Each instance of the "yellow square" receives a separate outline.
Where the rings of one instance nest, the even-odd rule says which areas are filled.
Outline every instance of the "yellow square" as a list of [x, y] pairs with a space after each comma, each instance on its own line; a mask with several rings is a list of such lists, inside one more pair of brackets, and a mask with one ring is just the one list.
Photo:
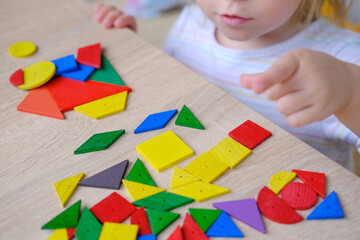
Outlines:
[[136, 148], [139, 153], [159, 172], [164, 170], [190, 157], [194, 155], [193, 150], [189, 147], [175, 134], [170, 130], [136, 146]]

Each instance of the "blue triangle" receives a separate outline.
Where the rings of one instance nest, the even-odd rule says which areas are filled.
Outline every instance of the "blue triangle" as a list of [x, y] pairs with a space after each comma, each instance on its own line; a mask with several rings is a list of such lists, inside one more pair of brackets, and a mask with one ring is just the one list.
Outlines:
[[80, 64], [79, 63], [79, 67], [77, 70], [61, 74], [60, 75], [67, 78], [74, 79], [80, 81], [85, 82], [90, 75], [94, 72], [95, 68], [93, 67], [88, 66]]
[[156, 240], [156, 235], [152, 234], [148, 235], [143, 235], [137, 236], [136, 240]]
[[205, 234], [209, 237], [243, 237], [243, 234], [231, 219], [227, 213], [223, 211], [208, 230]]
[[135, 130], [134, 133], [136, 134], [149, 131], [160, 129], [165, 127], [167, 124], [174, 116], [178, 111], [176, 108], [175, 110], [173, 110], [157, 113], [149, 115]]
[[326, 219], [333, 219], [344, 218], [344, 214], [342, 210], [341, 206], [336, 193], [334, 191], [329, 195], [311, 212], [307, 218], [307, 220]]

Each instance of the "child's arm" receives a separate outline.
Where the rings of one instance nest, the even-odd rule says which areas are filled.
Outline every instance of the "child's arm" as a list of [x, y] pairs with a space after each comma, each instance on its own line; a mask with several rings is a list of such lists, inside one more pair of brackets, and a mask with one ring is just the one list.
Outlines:
[[264, 93], [272, 100], [276, 100], [277, 109], [286, 116], [287, 121], [291, 126], [299, 127], [316, 121], [320, 121], [333, 114], [345, 125], [358, 136], [360, 136], [360, 67], [353, 64], [344, 62], [324, 53], [303, 49], [298, 49], [288, 53], [277, 61], [266, 71], [262, 73], [249, 75], [242, 75], [239, 79], [245, 88], [251, 89], [256, 93]]
[[94, 8], [94, 19], [95, 21], [100, 23], [106, 28], [113, 28], [111, 27], [120, 28], [129, 28], [135, 31], [136, 31], [136, 22], [134, 17], [126, 15], [120, 10], [113, 6], [109, 6], [102, 4], [97, 4]]

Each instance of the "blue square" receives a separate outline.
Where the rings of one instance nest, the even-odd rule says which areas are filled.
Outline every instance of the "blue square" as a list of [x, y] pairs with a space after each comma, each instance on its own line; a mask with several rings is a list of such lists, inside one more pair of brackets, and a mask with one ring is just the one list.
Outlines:
[[153, 234], [149, 234], [151, 235], [141, 235], [136, 238], [136, 240], [156, 240], [156, 236]]
[[58, 75], [76, 70], [78, 69], [78, 66], [75, 58], [73, 54], [51, 61], [55, 64], [56, 68], [56, 72], [55, 75]]
[[93, 67], [88, 66], [80, 64], [79, 65], [79, 69], [74, 71], [62, 74], [61, 75], [61, 76], [72, 79], [78, 80], [84, 82], [87, 80], [90, 75], [94, 72], [95, 68]]
[[149, 115], [135, 130], [134, 133], [136, 134], [149, 131], [160, 129], [165, 127], [167, 124], [174, 116], [178, 111], [176, 108], [175, 110], [173, 110], [157, 113]]

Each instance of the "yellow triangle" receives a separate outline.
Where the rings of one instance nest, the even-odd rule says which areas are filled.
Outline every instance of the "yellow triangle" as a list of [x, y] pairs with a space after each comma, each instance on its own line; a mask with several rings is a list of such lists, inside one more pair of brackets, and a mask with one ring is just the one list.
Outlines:
[[173, 189], [186, 184], [200, 180], [198, 177], [194, 176], [186, 171], [176, 166], [175, 165], [173, 172], [172, 180], [171, 182], [170, 189]]
[[135, 240], [138, 232], [139, 225], [130, 225], [119, 223], [105, 222], [102, 228], [101, 233], [99, 237], [99, 240]]
[[68, 240], [68, 238], [67, 229], [55, 229], [55, 230], [52, 235], [47, 239], [49, 240]]
[[275, 174], [271, 177], [269, 185], [270, 185], [270, 189], [276, 194], [277, 194], [281, 191], [283, 187], [293, 180], [296, 176], [296, 173], [295, 173], [291, 171], [282, 171]]
[[66, 178], [57, 182], [53, 183], [53, 185], [58, 196], [63, 206], [65, 206], [67, 202], [74, 192], [78, 185], [78, 182], [83, 178], [85, 174], [84, 173], [80, 173], [71, 177]]
[[75, 110], [83, 114], [93, 118], [98, 119], [106, 117], [120, 112], [124, 110], [126, 105], [127, 95], [127, 91], [124, 91], [107, 97], [96, 100], [85, 104], [74, 107], [74, 111]]
[[165, 191], [165, 189], [163, 189], [149, 185], [144, 184], [131, 181], [130, 181], [123, 179], [122, 181], [133, 200], [134, 201], [136, 201], [161, 192]]

